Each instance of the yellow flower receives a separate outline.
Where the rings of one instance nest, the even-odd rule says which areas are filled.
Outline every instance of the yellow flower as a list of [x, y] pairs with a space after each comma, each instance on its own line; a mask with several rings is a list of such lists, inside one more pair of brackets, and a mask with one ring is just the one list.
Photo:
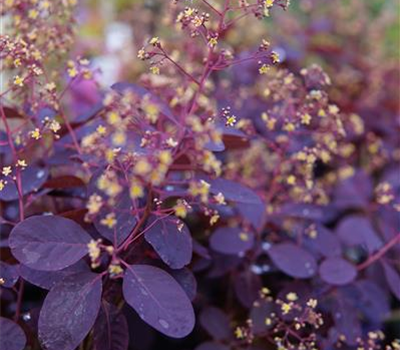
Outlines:
[[219, 205], [226, 205], [226, 203], [224, 195], [220, 192], [218, 194], [213, 197]]
[[11, 166], [5, 166], [7, 167], [3, 167], [2, 172], [3, 175], [6, 176], [10, 175], [12, 171], [12, 170]]
[[88, 209], [88, 213], [91, 214], [97, 214], [100, 209], [102, 205], [102, 198], [98, 195], [94, 194], [90, 196], [87, 204], [86, 207]]
[[236, 124], [237, 120], [236, 116], [232, 115], [226, 118], [226, 123], [225, 121], [226, 126], [230, 126], [232, 127]]
[[17, 76], [14, 77], [14, 85], [20, 86], [20, 87], [24, 86], [24, 79], [21, 77], [17, 75]]
[[37, 10], [35, 9], [31, 9], [30, 11], [29, 9], [28, 16], [28, 17], [32, 19], [36, 19], [37, 18], [39, 14]]
[[101, 224], [105, 226], [106, 226], [111, 229], [112, 228], [116, 225], [117, 221], [115, 217], [115, 213], [108, 213], [105, 218], [100, 221]]
[[99, 125], [96, 130], [98, 134], [103, 135], [106, 133], [106, 129], [103, 125]]
[[259, 74], [261, 74], [261, 75], [265, 74], [269, 71], [270, 67], [266, 64], [263, 64], [259, 69]]
[[180, 217], [181, 218], [185, 218], [187, 215], [188, 210], [189, 206], [185, 200], [178, 199], [177, 203], [173, 208], [176, 216]]
[[309, 125], [311, 122], [312, 117], [307, 113], [306, 113], [302, 115], [301, 118], [301, 123], [305, 125]]
[[145, 60], [146, 56], [146, 52], [145, 52], [144, 48], [143, 48], [139, 50], [137, 56], [140, 60]]
[[284, 303], [281, 305], [281, 309], [283, 314], [284, 315], [288, 314], [291, 310], [292, 308], [290, 304], [288, 303]]
[[75, 66], [72, 67], [67, 70], [68, 75], [72, 78], [75, 78], [78, 74], [78, 72], [76, 68], [75, 67]]
[[0, 182], [0, 190], [1, 192], [4, 188], [6, 183], [5, 181], [1, 179]]
[[143, 175], [142, 176], [147, 174], [152, 170], [152, 166], [151, 165], [145, 158], [138, 160], [134, 167], [134, 172], [139, 175]]
[[158, 37], [154, 37], [150, 39], [149, 43], [154, 46], [156, 46], [160, 44], [159, 38]]
[[122, 273], [123, 271], [123, 270], [119, 264], [110, 264], [108, 268], [109, 273], [112, 275], [118, 275]]
[[295, 185], [296, 183], [296, 177], [293, 175], [289, 175], [287, 178], [287, 184], [291, 185]]
[[21, 160], [17, 160], [17, 162], [16, 166], [21, 166], [19, 167], [23, 168], [27, 167], [27, 164], [25, 160], [19, 159]]
[[34, 140], [39, 140], [41, 138], [41, 134], [39, 128], [34, 128], [36, 129], [31, 132], [30, 133], [31, 138], [36, 139]]
[[280, 62], [280, 58], [278, 53], [274, 51], [272, 51], [271, 54], [271, 58], [273, 63], [276, 64], [274, 63], [278, 63]]
[[215, 37], [211, 37], [208, 42], [208, 45], [211, 47], [215, 47], [218, 43], [218, 39]]
[[292, 292], [291, 292], [286, 295], [286, 299], [290, 301], [294, 301], [298, 300], [298, 297], [296, 293]]
[[140, 183], [136, 182], [133, 182], [130, 188], [130, 194], [131, 198], [136, 199], [136, 198], [140, 198], [144, 196], [144, 191], [143, 187]]
[[157, 75], [161, 74], [160, 73], [160, 71], [159, 67], [155, 66], [151, 66], [150, 69], [151, 73]]
[[54, 120], [52, 120], [49, 125], [49, 129], [55, 133], [57, 133], [61, 128], [61, 124]]
[[110, 112], [107, 117], [107, 120], [109, 124], [113, 125], [119, 123], [121, 119], [119, 115], [115, 112]]

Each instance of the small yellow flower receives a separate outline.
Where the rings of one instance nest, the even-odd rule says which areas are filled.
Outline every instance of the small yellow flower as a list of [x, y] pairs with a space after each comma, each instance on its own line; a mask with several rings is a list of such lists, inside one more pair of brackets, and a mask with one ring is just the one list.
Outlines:
[[176, 141], [171, 137], [167, 139], [166, 142], [167, 145], [172, 148], [176, 147], [178, 144], [178, 142]]
[[215, 37], [211, 37], [208, 42], [208, 45], [211, 47], [215, 47], [218, 43], [218, 39]]
[[160, 73], [160, 68], [156, 66], [151, 66], [150, 69], [151, 73], [155, 75], [159, 75]]
[[108, 213], [105, 218], [100, 221], [101, 224], [105, 226], [106, 226], [111, 229], [112, 228], [116, 225], [117, 221], [115, 217], [115, 213]]
[[213, 197], [218, 204], [221, 205], [226, 205], [226, 203], [224, 195], [220, 192], [218, 194]]
[[249, 236], [248, 233], [243, 232], [239, 234], [239, 238], [243, 241], [245, 242], [249, 240]]
[[16, 58], [13, 63], [14, 63], [14, 66], [17, 67], [21, 66], [21, 62], [20, 58]]
[[217, 213], [214, 213], [210, 218], [209, 224], [212, 226], [216, 223], [217, 223], [220, 217], [221, 216]]
[[107, 117], [107, 119], [108, 123], [112, 125], [116, 124], [120, 122], [121, 118], [116, 112], [110, 112]]
[[57, 121], [53, 120], [52, 120], [49, 125], [49, 129], [55, 133], [57, 133], [61, 128], [61, 126]]
[[24, 79], [21, 77], [17, 75], [17, 76], [14, 77], [14, 85], [20, 86], [20, 87], [24, 86]]
[[158, 37], [154, 37], [150, 39], [149, 43], [154, 46], [156, 46], [160, 44], [160, 41]]
[[267, 73], [270, 69], [270, 68], [267, 64], [263, 64], [259, 69], [259, 74], [261, 74], [262, 75]]
[[288, 314], [291, 310], [292, 309], [291, 304], [287, 303], [282, 303], [281, 308], [283, 315], [284, 315]]
[[235, 115], [231, 115], [226, 118], [226, 123], [225, 121], [226, 126], [228, 126], [232, 127], [236, 124], [237, 120], [236, 116]]
[[25, 160], [19, 159], [21, 160], [17, 160], [17, 162], [16, 166], [18, 166], [22, 168], [28, 167], [27, 166], [27, 164]]
[[286, 295], [286, 299], [290, 301], [294, 301], [298, 300], [298, 297], [296, 293], [292, 292], [291, 292]]
[[39, 140], [41, 138], [41, 134], [39, 128], [35, 128], [35, 130], [31, 131], [30, 134], [31, 138], [36, 139], [34, 140]]
[[287, 181], [287, 184], [291, 185], [295, 185], [296, 183], [296, 177], [293, 175], [289, 175], [287, 178], [286, 183]]
[[119, 264], [110, 264], [108, 268], [109, 273], [112, 275], [118, 275], [122, 273], [123, 271], [123, 270]]
[[7, 182], [1, 179], [0, 180], [0, 190], [1, 192], [4, 188], [6, 183]]
[[138, 52], [137, 57], [141, 60], [145, 60], [146, 58], [146, 53], [144, 49], [145, 48], [141, 48]]
[[38, 17], [39, 13], [36, 9], [31, 9], [30, 11], [29, 9], [28, 16], [28, 17], [32, 19], [36, 19]]
[[50, 92], [55, 90], [56, 88], [56, 86], [54, 82], [49, 82], [51, 83], [47, 83], [45, 86], [45, 89]]
[[133, 182], [130, 188], [130, 194], [131, 198], [136, 199], [136, 198], [140, 198], [144, 196], [144, 191], [143, 186], [136, 182]]
[[2, 173], [5, 177], [6, 176], [10, 175], [12, 173], [12, 169], [11, 166], [5, 166], [4, 168], [3, 166]]
[[75, 66], [70, 67], [67, 71], [67, 72], [69, 76], [69, 77], [74, 78], [78, 75], [78, 72]]
[[278, 53], [274, 51], [272, 51], [271, 54], [271, 58], [273, 63], [276, 64], [274, 63], [278, 63], [280, 62], [280, 58]]
[[96, 130], [99, 135], [104, 135], [106, 133], [106, 129], [103, 125], [99, 125]]
[[302, 115], [301, 118], [301, 123], [305, 125], [309, 125], [311, 122], [312, 117], [307, 113], [306, 113]]
[[188, 210], [190, 207], [186, 201], [181, 199], [180, 198], [177, 202], [177, 203], [173, 208], [176, 216], [181, 218], [185, 218], [187, 215]]

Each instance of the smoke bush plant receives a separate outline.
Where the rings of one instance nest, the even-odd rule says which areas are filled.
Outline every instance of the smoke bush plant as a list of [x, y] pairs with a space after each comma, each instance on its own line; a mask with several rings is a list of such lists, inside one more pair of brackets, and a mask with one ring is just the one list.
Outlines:
[[[389, 314], [392, 295], [400, 300], [400, 277], [392, 254], [398, 253], [400, 237], [398, 219], [400, 186], [398, 174], [399, 149], [392, 125], [396, 111], [380, 106], [386, 124], [377, 131], [369, 115], [360, 118], [357, 109], [340, 110], [340, 99], [330, 100], [331, 79], [317, 64], [298, 69], [295, 63], [280, 64], [279, 50], [262, 37], [256, 47], [235, 46], [235, 36], [247, 29], [244, 23], [261, 27], [260, 20], [289, 4], [283, 0], [224, 1], [176, 1], [164, 5], [167, 26], [174, 30], [170, 41], [150, 34], [136, 57], [149, 65], [149, 73], [143, 74], [138, 84], [120, 82], [105, 90], [98, 87], [88, 59], [80, 57], [72, 58], [76, 1], [5, 1], [1, 12], [11, 23], [0, 40], [2, 64], [11, 78], [1, 97], [1, 176], [0, 183], [2, 256], [1, 261], [1, 349], [18, 350], [25, 348], [57, 350], [89, 349], [107, 350], [173, 348], [204, 350], [250, 349], [399, 349], [399, 343], [385, 338], [381, 323]], [[178, 343], [159, 337], [144, 324], [167, 336], [186, 339]], [[32, 301], [28, 294], [47, 289]]]

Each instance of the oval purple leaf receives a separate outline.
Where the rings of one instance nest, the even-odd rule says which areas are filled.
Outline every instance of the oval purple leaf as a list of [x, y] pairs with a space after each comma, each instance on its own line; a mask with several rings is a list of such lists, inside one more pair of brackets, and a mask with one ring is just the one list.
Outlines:
[[11, 288], [14, 286], [17, 281], [19, 276], [18, 269], [18, 265], [10, 265], [4, 262], [0, 261], [0, 278], [4, 281], [1, 285], [2, 287]]
[[[41, 187], [46, 181], [49, 174], [47, 169], [32, 165], [33, 166], [28, 166], [25, 170], [21, 171], [21, 175], [22, 193], [23, 195], [27, 194], [31, 192], [38, 191]], [[0, 200], [5, 201], [12, 201], [18, 199], [18, 192], [15, 183], [12, 181], [8, 181], [4, 188], [0, 193]]]
[[187, 268], [183, 268], [183, 269], [176, 270], [170, 269], [170, 271], [168, 271], [175, 280], [179, 283], [182, 288], [186, 293], [189, 299], [192, 301], [195, 299], [197, 292], [197, 282], [195, 277], [192, 271]]
[[259, 297], [259, 292], [262, 287], [262, 282], [260, 276], [254, 274], [254, 273], [248, 271], [244, 271], [236, 276], [234, 283], [234, 287], [236, 295], [241, 304], [246, 307], [250, 308], [255, 300]]
[[56, 271], [45, 271], [35, 270], [28, 267], [24, 265], [20, 265], [19, 272], [22, 278], [32, 284], [39, 287], [44, 289], [49, 290], [55, 285], [67, 276], [81, 272], [89, 272], [90, 270], [88, 266], [83, 259], [76, 263], [62, 270]]
[[162, 260], [172, 269], [179, 269], [190, 263], [192, 256], [192, 239], [189, 231], [186, 225], [178, 219], [166, 219], [155, 222], [156, 218], [152, 218], [147, 225], [152, 227], [145, 233], [145, 238], [147, 242], [151, 244]]
[[336, 232], [339, 237], [346, 245], [350, 246], [361, 245], [366, 248], [368, 252], [372, 253], [378, 249], [382, 246], [382, 242], [372, 225], [370, 221], [365, 217], [358, 215], [351, 215], [353, 216], [348, 216], [341, 221], [340, 222], [336, 230]]
[[253, 247], [254, 241], [254, 235], [249, 232], [245, 232], [238, 227], [233, 228], [229, 227], [222, 227], [217, 229], [212, 235], [210, 239], [210, 245], [212, 249], [218, 252], [225, 254], [232, 254], [236, 255], [245, 252]]
[[231, 330], [229, 324], [229, 319], [225, 313], [220, 309], [212, 306], [204, 309], [201, 313], [199, 317], [199, 321], [202, 326], [208, 333], [212, 337], [217, 340], [229, 339], [231, 336]]
[[315, 258], [308, 252], [302, 248], [297, 246], [292, 243], [281, 243], [272, 246], [269, 250], [268, 253], [270, 257], [276, 266], [283, 272], [290, 276], [298, 278], [309, 278], [315, 275], [317, 270], [317, 266]]
[[71, 220], [58, 216], [52, 216], [34, 216], [27, 219], [15, 226], [10, 235], [9, 240], [9, 245], [14, 256], [23, 264], [34, 269], [46, 271], [53, 271], [63, 269], [73, 264], [87, 254], [87, 244], [91, 238], [81, 226]]
[[99, 311], [102, 291], [102, 282], [99, 274], [87, 273], [78, 273], [67, 277], [53, 287], [46, 297], [39, 316], [39, 339], [44, 349], [49, 350], [74, 350], [81, 343], [93, 326]]
[[347, 284], [351, 282], [355, 279], [357, 275], [357, 271], [354, 265], [350, 263], [342, 258], [338, 257], [330, 257], [323, 261], [319, 268], [319, 273], [321, 278], [327, 283], [334, 285], [343, 285]]
[[8, 319], [0, 317], [0, 348], [6, 350], [20, 350], [24, 349], [26, 342], [26, 337], [23, 331], [19, 325]]
[[126, 270], [123, 283], [123, 294], [128, 304], [135, 309], [141, 319], [165, 335], [175, 338], [181, 338], [187, 336], [193, 329], [195, 321], [193, 308], [186, 294], [175, 279], [161, 269], [148, 265], [129, 265]]
[[94, 327], [94, 350], [127, 350], [129, 343], [129, 333], [127, 321], [123, 313], [117, 309], [114, 305], [103, 302], [102, 307]]
[[250, 318], [252, 322], [253, 326], [253, 330], [255, 334], [262, 334], [269, 330], [269, 329], [273, 328], [276, 323], [276, 318], [273, 316], [276, 315], [276, 306], [274, 303], [264, 299], [262, 299], [255, 302], [252, 307], [250, 313]]

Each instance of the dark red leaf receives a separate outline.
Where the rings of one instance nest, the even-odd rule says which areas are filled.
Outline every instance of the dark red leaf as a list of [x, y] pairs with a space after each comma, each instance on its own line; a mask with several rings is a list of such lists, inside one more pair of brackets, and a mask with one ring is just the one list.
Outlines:
[[269, 256], [277, 267], [282, 271], [288, 275], [293, 277], [300, 278], [309, 278], [315, 275], [317, 269], [317, 265], [314, 257], [308, 252], [302, 248], [291, 243], [281, 243], [272, 246], [268, 251]]
[[46, 181], [43, 186], [44, 188], [59, 189], [72, 188], [84, 186], [86, 184], [79, 178], [74, 176], [68, 175], [63, 175], [65, 176], [61, 176], [53, 178], [52, 178]]
[[319, 268], [319, 273], [321, 278], [327, 283], [334, 285], [343, 285], [347, 284], [351, 282], [356, 278], [357, 274], [357, 270], [355, 266], [349, 262], [340, 257], [330, 257], [323, 261]]
[[50, 271], [61, 270], [73, 264], [87, 254], [87, 244], [91, 238], [78, 224], [71, 220], [58, 216], [48, 215], [46, 216], [33, 216], [21, 222], [12, 229], [9, 239], [9, 245], [14, 256], [23, 264], [31, 268], [39, 270]]
[[166, 272], [158, 268], [148, 265], [129, 265], [126, 270], [123, 283], [123, 294], [128, 304], [135, 309], [141, 319], [162, 333], [174, 338], [181, 338], [187, 336], [193, 329], [195, 320], [193, 308], [189, 299], [184, 291], [176, 281]]
[[6, 318], [0, 317], [0, 348], [3, 350], [20, 350], [24, 349], [26, 342], [26, 337], [24, 332], [19, 325], [10, 320]]
[[151, 226], [145, 234], [146, 241], [151, 244], [162, 260], [170, 267], [174, 269], [179, 269], [190, 263], [192, 256], [192, 239], [189, 231], [186, 225], [180, 220], [176, 218], [170, 219], [170, 218], [159, 220], [155, 223], [156, 218], [154, 217], [148, 222], [148, 227]]
[[96, 274], [86, 272], [68, 276], [53, 287], [46, 297], [39, 316], [39, 339], [44, 349], [49, 350], [74, 350], [81, 343], [93, 326], [97, 317], [100, 307], [102, 288], [102, 282], [100, 276]]

